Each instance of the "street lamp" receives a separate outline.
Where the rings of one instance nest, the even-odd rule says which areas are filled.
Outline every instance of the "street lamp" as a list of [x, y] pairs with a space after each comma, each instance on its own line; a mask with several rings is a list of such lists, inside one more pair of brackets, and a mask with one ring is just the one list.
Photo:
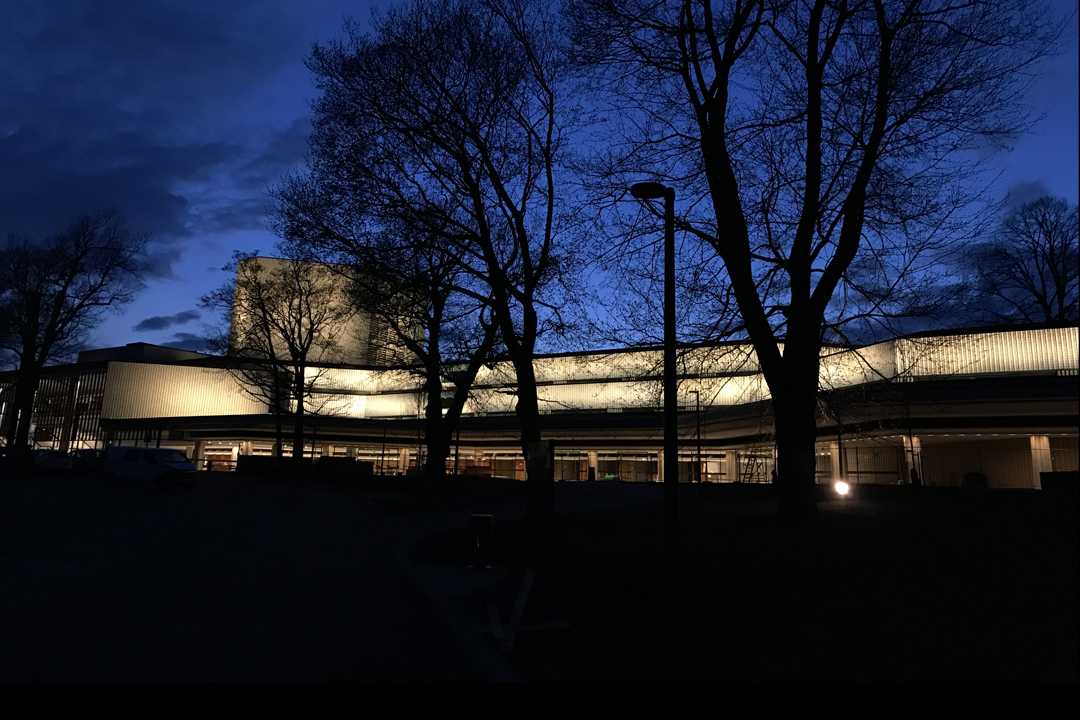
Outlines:
[[676, 373], [675, 359], [676, 343], [675, 323], [674, 216], [674, 189], [656, 182], [640, 182], [632, 185], [630, 189], [632, 196], [641, 201], [664, 199], [664, 336], [663, 353], [664, 375], [664, 495], [665, 515], [664, 526], [665, 550], [669, 553], [675, 552], [678, 541], [677, 529], [678, 509], [677, 499], [678, 485], [678, 459]]

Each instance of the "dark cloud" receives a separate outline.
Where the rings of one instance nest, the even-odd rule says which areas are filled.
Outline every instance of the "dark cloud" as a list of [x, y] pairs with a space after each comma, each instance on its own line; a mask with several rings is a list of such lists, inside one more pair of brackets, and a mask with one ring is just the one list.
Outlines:
[[168, 316], [152, 316], [145, 319], [134, 326], [134, 331], [158, 331], [163, 330], [175, 325], [184, 324], [198, 319], [200, 316], [199, 312], [192, 310], [187, 310]]
[[174, 339], [168, 342], [162, 343], [165, 347], [170, 347], [198, 352], [211, 352], [211, 343], [210, 339], [196, 334], [183, 332], [179, 332], [174, 335]]
[[151, 277], [162, 278], [170, 278], [175, 277], [173, 270], [174, 264], [180, 259], [182, 252], [180, 247], [174, 244], [162, 243], [151, 244], [144, 259], [143, 268], [146, 274]]
[[278, 178], [294, 169], [307, 158], [308, 150], [308, 140], [311, 130], [309, 117], [301, 117], [296, 119], [285, 129], [274, 134], [261, 153], [243, 166], [238, 173], [238, 182], [243, 186], [255, 189], [265, 189], [265, 178]]
[[152, 276], [167, 276], [194, 238], [210, 233], [266, 229], [266, 189], [304, 156], [308, 121], [282, 117], [285, 130], [274, 131], [269, 118], [244, 112], [244, 98], [259, 91], [283, 66], [299, 64], [308, 50], [297, 31], [306, 11], [298, 4], [255, 1], [195, 4], [153, 0], [89, 3], [72, 0], [44, 3], [17, 0], [5, 13], [0, 41], [0, 232], [41, 236], [54, 232], [78, 215], [110, 207], [121, 211], [134, 231], [149, 234], [153, 242], [147, 269]]
[[[171, 148], [143, 136], [121, 135], [99, 140], [53, 139], [32, 128], [23, 128], [0, 140], [0, 215], [8, 224], [7, 231], [39, 236], [49, 234], [82, 214], [110, 208], [118, 209], [134, 232], [150, 234], [155, 241], [151, 252], [169, 255], [165, 248], [192, 234], [192, 202], [174, 187], [181, 180], [195, 181], [207, 169], [222, 165], [235, 152], [222, 144], [205, 144]], [[167, 274], [167, 264], [164, 268], [152, 267], [151, 274]], [[170, 262], [180, 254], [173, 250]]]
[[1044, 196], [1052, 194], [1049, 188], [1042, 180], [1036, 180], [1027, 182], [1018, 182], [1011, 185], [1008, 190], [1005, 201], [1007, 206], [1011, 208], [1019, 206], [1037, 199]]

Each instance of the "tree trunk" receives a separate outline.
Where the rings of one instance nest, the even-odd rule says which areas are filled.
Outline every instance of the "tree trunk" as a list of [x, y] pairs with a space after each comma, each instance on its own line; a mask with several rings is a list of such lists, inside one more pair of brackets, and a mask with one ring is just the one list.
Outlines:
[[542, 440], [542, 434], [535, 375], [531, 361], [525, 361], [516, 367], [518, 396], [516, 411], [520, 424], [522, 449], [526, 460], [527, 488], [528, 507], [527, 512], [534, 542], [534, 552], [539, 552], [545, 540], [546, 532], [553, 510], [553, 487], [546, 464], [546, 458], [541, 455], [534, 455], [531, 451], [531, 445]]
[[296, 407], [293, 416], [294, 421], [293, 430], [293, 439], [292, 458], [297, 461], [303, 459], [304, 441], [304, 413], [305, 399], [304, 374], [302, 370], [296, 373], [296, 378], [294, 381], [294, 394], [296, 403]]
[[18, 448], [25, 448], [29, 446], [29, 438], [34, 402], [39, 382], [39, 376], [36, 370], [23, 367], [18, 373], [16, 382], [15, 395], [14, 414], [18, 418], [15, 427], [15, 434], [12, 446]]
[[280, 408], [275, 408], [274, 414], [275, 418], [275, 441], [273, 453], [273, 456], [278, 459], [282, 458], [283, 444], [283, 429], [282, 414]]
[[282, 398], [282, 392], [281, 383], [276, 368], [273, 369], [274, 375], [273, 406], [273, 410], [275, 422], [275, 442], [273, 456], [278, 459], [282, 458], [283, 442]]
[[816, 393], [793, 388], [773, 396], [776, 447], [778, 457], [776, 478], [779, 501], [779, 512], [782, 518], [797, 522], [810, 519], [816, 516]]
[[446, 465], [450, 448], [449, 437], [441, 427], [432, 431], [426, 439], [427, 451], [427, 457], [425, 465], [425, 479], [431, 489], [437, 493], [446, 490]]
[[424, 480], [430, 491], [437, 492], [442, 491], [445, 480], [445, 466], [449, 451], [449, 441], [443, 428], [442, 399], [442, 385], [439, 368], [428, 368], [425, 384], [427, 403], [425, 410], [424, 442], [427, 449], [427, 455], [424, 467]]

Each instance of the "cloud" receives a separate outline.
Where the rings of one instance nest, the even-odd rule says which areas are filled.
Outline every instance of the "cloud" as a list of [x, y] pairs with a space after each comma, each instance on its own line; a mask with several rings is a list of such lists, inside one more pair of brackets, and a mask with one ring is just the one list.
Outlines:
[[[16, 233], [39, 237], [53, 233], [81, 214], [109, 208], [120, 211], [133, 231], [150, 235], [153, 250], [146, 266], [150, 276], [167, 277], [194, 240], [216, 232], [266, 229], [266, 189], [304, 156], [308, 121], [279, 118], [280, 131], [262, 113], [257, 96], [285, 65], [299, 65], [306, 53], [302, 24], [309, 21], [302, 6], [250, 0], [200, 5], [156, 0], [133, 3], [89, 3], [65, 0], [44, 3], [16, 0], [0, 30], [0, 207], [0, 234]], [[300, 96], [311, 85], [281, 89]], [[298, 102], [294, 114], [306, 109]]]
[[183, 332], [179, 332], [174, 335], [174, 340], [163, 343], [163, 346], [199, 352], [211, 352], [211, 343], [210, 339], [196, 334]]
[[1047, 185], [1041, 180], [1036, 180], [1032, 181], [1023, 181], [1012, 184], [1009, 188], [1005, 199], [1006, 205], [1010, 208], [1014, 208], [1042, 197], [1051, 194]]
[[140, 321], [133, 329], [140, 332], [147, 331], [158, 331], [166, 329], [175, 325], [181, 325], [198, 319], [200, 316], [199, 312], [192, 310], [187, 310], [168, 316], [152, 316]]
[[286, 128], [273, 134], [263, 150], [240, 169], [238, 180], [241, 185], [254, 189], [264, 190], [265, 179], [280, 177], [299, 166], [308, 156], [308, 140], [311, 133], [311, 126], [309, 117], [298, 117]]

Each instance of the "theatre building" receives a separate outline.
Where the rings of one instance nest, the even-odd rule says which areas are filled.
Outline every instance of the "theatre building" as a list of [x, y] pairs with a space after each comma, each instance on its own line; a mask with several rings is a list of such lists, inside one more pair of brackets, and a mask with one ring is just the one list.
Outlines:
[[[1078, 331], [1076, 326], [923, 334], [857, 348], [827, 347], [822, 354], [818, 449], [818, 480], [892, 484], [909, 482], [913, 468], [927, 485], [956, 486], [974, 474], [993, 487], [1040, 487], [1042, 473], [1078, 470]], [[272, 455], [277, 425], [268, 404], [245, 390], [229, 359], [135, 342], [127, 346], [82, 352], [75, 363], [46, 368], [34, 405], [31, 441], [35, 447], [70, 451], [124, 445], [178, 448], [207, 469], [232, 470], [239, 455]], [[557, 480], [613, 479], [648, 482], [662, 478], [663, 456], [661, 349], [643, 348], [542, 355], [535, 359], [545, 436], [555, 441]], [[679, 349], [679, 467], [682, 480], [709, 482], [769, 482], [775, 460], [770, 395], [748, 344], [730, 344]], [[425, 409], [420, 377], [409, 369], [339, 362], [309, 368], [316, 391], [305, 429], [305, 455], [348, 457], [374, 462], [376, 473], [401, 474], [423, 462], [422, 421]], [[524, 478], [524, 465], [518, 441], [512, 366], [506, 362], [480, 370], [448, 462], [460, 472]], [[0, 375], [0, 410], [6, 428], [11, 405], [13, 374]], [[290, 418], [285, 417], [285, 451], [289, 453]]]

